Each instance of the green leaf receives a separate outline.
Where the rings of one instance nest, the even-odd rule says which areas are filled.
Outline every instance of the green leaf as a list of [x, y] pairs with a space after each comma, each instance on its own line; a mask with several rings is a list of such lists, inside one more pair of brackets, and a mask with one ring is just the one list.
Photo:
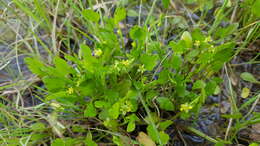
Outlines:
[[94, 103], [90, 103], [86, 105], [88, 106], [87, 107], [84, 112], [84, 116], [87, 117], [95, 117], [97, 114], [96, 110], [93, 104]]
[[65, 91], [58, 91], [60, 92], [53, 93], [47, 96], [45, 100], [50, 101], [48, 100], [58, 99], [59, 98], [68, 96], [68, 93]]
[[37, 58], [32, 58], [28, 57], [24, 59], [29, 68], [31, 72], [41, 77], [45, 76], [46, 75], [48, 74], [42, 69], [44, 69], [47, 67]]
[[91, 49], [86, 45], [84, 44], [80, 44], [79, 57], [82, 58], [87, 59], [92, 57]]
[[255, 0], [254, 4], [253, 5], [251, 10], [253, 14], [257, 16], [258, 17], [260, 17], [259, 9], [260, 7], [260, 1], [259, 0]]
[[118, 102], [116, 103], [110, 108], [108, 112], [109, 112], [109, 116], [113, 119], [117, 119], [120, 113], [120, 105]]
[[173, 124], [173, 121], [169, 120], [165, 120], [167, 121], [160, 122], [159, 125], [159, 126], [162, 131], [166, 130], [169, 126]]
[[96, 64], [97, 62], [96, 57], [95, 59], [92, 55], [92, 52], [90, 48], [86, 45], [85, 44], [81, 44], [80, 47], [79, 56], [83, 58], [83, 62], [82, 62], [84, 65], [85, 69], [93, 73], [94, 73], [96, 68], [97, 68], [97, 64]]
[[170, 3], [170, 0], [162, 0], [162, 1], [164, 8], [168, 8]]
[[227, 114], [221, 115], [222, 117], [227, 119], [231, 118], [235, 119], [239, 119], [243, 116], [242, 115], [241, 113], [237, 113], [228, 115]]
[[171, 61], [173, 69], [174, 69], [178, 70], [181, 66], [182, 62], [182, 59], [180, 55], [175, 54], [172, 56], [172, 60]]
[[133, 9], [129, 9], [127, 12], [127, 16], [134, 17], [135, 17], [139, 16], [138, 12], [137, 12]]
[[88, 133], [85, 140], [85, 144], [88, 146], [99, 146], [92, 140], [92, 136], [91, 132], [88, 132]]
[[186, 31], [182, 34], [181, 39], [182, 40], [184, 40], [186, 44], [187, 47], [192, 47], [192, 38], [190, 33]]
[[200, 89], [205, 88], [206, 85], [204, 81], [200, 80], [197, 80], [194, 84], [192, 88], [195, 89]]
[[76, 139], [70, 138], [57, 138], [59, 139], [55, 139], [52, 143], [51, 146], [69, 146], [77, 144], [76, 143]]
[[45, 124], [44, 124], [40, 122], [36, 122], [38, 123], [33, 123], [35, 124], [31, 125], [31, 129], [36, 132], [41, 132], [45, 130], [46, 128]]
[[48, 91], [53, 92], [57, 92], [65, 88], [66, 82], [65, 83], [64, 79], [59, 78], [50, 76], [46, 76], [41, 80], [45, 83], [44, 84], [48, 90]]
[[167, 135], [164, 131], [160, 131], [159, 134], [160, 135], [160, 139], [163, 145], [166, 145], [168, 142], [170, 138], [168, 134]]
[[56, 70], [54, 70], [62, 76], [60, 77], [66, 77], [69, 73], [73, 73], [74, 70], [73, 70], [71, 66], [68, 65], [66, 61], [57, 56], [55, 57], [54, 58], [54, 63]]
[[196, 29], [192, 31], [191, 35], [194, 41], [195, 40], [201, 41], [205, 40], [205, 36], [204, 35], [200, 29]]
[[102, 108], [106, 106], [107, 104], [107, 102], [103, 101], [95, 101], [94, 104], [96, 108]]
[[149, 124], [147, 128], [147, 132], [149, 136], [149, 138], [150, 136], [152, 140], [158, 143], [160, 141], [160, 137], [157, 136], [160, 136], [158, 132], [154, 127], [153, 129], [153, 126]]
[[191, 51], [185, 56], [185, 58], [186, 60], [191, 62], [193, 58], [197, 56], [198, 54], [199, 56], [200, 51], [196, 49], [195, 49]]
[[131, 132], [135, 130], [135, 126], [136, 126], [134, 121], [130, 121], [127, 126], [127, 132]]
[[225, 144], [223, 142], [219, 141], [213, 146], [225, 146]]
[[235, 34], [234, 33], [237, 29], [239, 25], [238, 23], [234, 23], [232, 24], [231, 24], [228, 26], [224, 28], [218, 28], [216, 31], [215, 35], [220, 38], [225, 38], [229, 35]]
[[212, 95], [216, 90], [217, 85], [215, 81], [209, 81], [206, 85], [206, 87], [205, 87], [207, 95]]
[[123, 80], [116, 85], [116, 88], [120, 96], [122, 97], [126, 96], [126, 95], [130, 89], [132, 85], [132, 84], [131, 80], [126, 79], [128, 80]]
[[141, 41], [145, 40], [146, 36], [146, 30], [145, 29], [140, 27], [136, 25], [132, 27], [130, 31], [130, 35], [131, 39]]
[[178, 41], [177, 43], [173, 41], [171, 41], [169, 45], [172, 49], [174, 52], [174, 53], [178, 54], [182, 55], [181, 54], [185, 53], [188, 49], [186, 46], [186, 42], [183, 40]]
[[160, 97], [156, 98], [156, 99], [159, 104], [160, 108], [168, 111], [173, 111], [174, 110], [174, 106], [172, 102], [170, 102], [172, 101], [168, 99], [170, 98], [164, 97]]
[[114, 17], [115, 24], [116, 24], [125, 19], [126, 17], [126, 12], [125, 8], [117, 8], [115, 12]]
[[257, 143], [252, 143], [248, 146], [259, 146], [259, 144]]
[[82, 14], [84, 18], [90, 21], [94, 22], [98, 22], [100, 18], [100, 15], [98, 13], [88, 9], [86, 9], [82, 11]]
[[157, 65], [158, 56], [156, 55], [142, 54], [141, 58], [140, 59], [141, 63], [144, 64], [146, 70], [150, 71], [154, 69], [153, 68]]
[[240, 76], [243, 80], [254, 83], [258, 82], [256, 79], [251, 73], [247, 72], [243, 72]]

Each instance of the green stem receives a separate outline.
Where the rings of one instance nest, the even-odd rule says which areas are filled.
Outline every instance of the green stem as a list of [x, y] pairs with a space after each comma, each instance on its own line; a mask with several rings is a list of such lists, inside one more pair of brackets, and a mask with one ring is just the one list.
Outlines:
[[192, 127], [186, 127], [186, 129], [201, 137], [206, 139], [207, 140], [211, 142], [216, 143], [219, 141], [207, 135], [196, 129]]
[[149, 118], [149, 124], [151, 124], [153, 128], [156, 132], [155, 131], [156, 135], [157, 139], [158, 139], [159, 145], [162, 145], [162, 141], [161, 141], [159, 133], [154, 122], [152, 117], [150, 113], [151, 113], [148, 107], [142, 97], [144, 96], [140, 95], [140, 99], [142, 104], [143, 105], [146, 112]]

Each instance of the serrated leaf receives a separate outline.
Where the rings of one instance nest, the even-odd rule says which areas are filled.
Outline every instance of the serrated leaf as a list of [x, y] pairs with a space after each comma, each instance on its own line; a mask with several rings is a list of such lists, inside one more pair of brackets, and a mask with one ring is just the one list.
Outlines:
[[250, 89], [245, 87], [242, 89], [241, 96], [243, 98], [247, 98], [248, 97], [250, 93]]
[[240, 76], [243, 80], [254, 83], [258, 81], [256, 79], [251, 73], [247, 72], [243, 72]]
[[50, 76], [46, 76], [41, 80], [43, 81], [45, 86], [48, 90], [48, 91], [52, 92], [56, 92], [61, 90], [65, 88], [66, 82], [65, 83], [64, 79], [59, 78]]
[[68, 65], [66, 61], [57, 56], [55, 58], [54, 56], [54, 61], [55, 69], [56, 73], [59, 73], [60, 77], [64, 77], [63, 78], [70, 73], [73, 73], [73, 68], [72, 70], [71, 66]]
[[173, 111], [174, 110], [174, 106], [170, 99], [166, 97], [160, 97], [156, 98], [156, 99], [159, 104], [160, 108], [168, 111]]
[[37, 58], [32, 58], [28, 57], [24, 59], [26, 64], [28, 65], [28, 67], [32, 73], [33, 73], [41, 77], [46, 76], [44, 75], [48, 75], [47, 74], [43, 69], [47, 67]]
[[90, 103], [88, 104], [87, 105], [87, 106], [84, 112], [84, 116], [87, 117], [95, 117], [97, 114], [96, 110], [93, 104], [94, 103]]
[[100, 18], [100, 15], [98, 13], [88, 9], [86, 9], [82, 11], [82, 14], [84, 18], [90, 21], [94, 22], [98, 22]]

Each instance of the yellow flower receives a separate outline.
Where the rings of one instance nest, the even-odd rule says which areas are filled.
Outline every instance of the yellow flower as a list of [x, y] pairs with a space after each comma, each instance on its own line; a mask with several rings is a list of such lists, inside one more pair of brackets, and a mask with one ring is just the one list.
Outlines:
[[196, 40], [194, 44], [197, 48], [198, 47], [200, 46], [200, 41], [198, 40]]
[[192, 106], [187, 103], [183, 104], [181, 104], [181, 106], [180, 111], [184, 111], [187, 112], [194, 107], [192, 107]]
[[136, 46], [136, 42], [132, 42], [131, 44], [134, 49]]
[[76, 85], [78, 88], [81, 82], [79, 81], [77, 81]]
[[125, 101], [124, 106], [123, 104], [120, 108], [120, 110], [122, 113], [124, 115], [129, 112], [131, 112], [131, 111], [133, 108], [133, 106], [131, 102], [129, 101]]
[[68, 87], [67, 93], [69, 94], [73, 94], [74, 92], [74, 90], [71, 86], [69, 89]]
[[123, 65], [128, 66], [130, 65], [130, 61], [128, 60], [123, 60], [122, 63]]
[[144, 65], [140, 66], [139, 67], [138, 72], [139, 72], [143, 73], [145, 70], [145, 69]]
[[95, 56], [99, 57], [100, 56], [103, 54], [102, 50], [98, 49], [96, 50], [94, 50], [94, 52]]
[[207, 43], [208, 42], [212, 42], [212, 40], [210, 36], [206, 37], [208, 38], [205, 38], [204, 42]]

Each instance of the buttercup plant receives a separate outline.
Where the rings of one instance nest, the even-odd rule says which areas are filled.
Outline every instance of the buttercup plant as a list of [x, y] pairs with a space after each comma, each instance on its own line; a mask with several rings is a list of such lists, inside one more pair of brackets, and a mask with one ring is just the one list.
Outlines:
[[[82, 12], [90, 31], [94, 29], [97, 40], [94, 41], [94, 48], [91, 48], [82, 42], [79, 53], [72, 56], [65, 53], [65, 59], [56, 56], [53, 62], [54, 66], [47, 65], [37, 58], [27, 58], [26, 61], [31, 71], [39, 76], [43, 81], [48, 91], [48, 95], [46, 101], [54, 101], [63, 106], [63, 110], [72, 108], [79, 109], [84, 108], [82, 115], [87, 118], [97, 118], [103, 122], [104, 126], [113, 131], [118, 131], [119, 125], [127, 125], [126, 131], [130, 132], [135, 130], [135, 122], [140, 120], [136, 112], [146, 106], [145, 110], [154, 109], [158, 103], [160, 110], [172, 111], [181, 117], [185, 119], [198, 112], [208, 96], [213, 94], [221, 80], [213, 77], [214, 73], [218, 71], [224, 63], [230, 60], [233, 51], [234, 43], [225, 43], [216, 45], [210, 36], [206, 36], [198, 28], [190, 32], [185, 31], [179, 41], [172, 41], [168, 44], [164, 45], [152, 39], [152, 34], [146, 27], [134, 26], [130, 31], [129, 35], [133, 40], [131, 51], [125, 51], [124, 46], [120, 40], [121, 34], [117, 24], [125, 18], [125, 10], [122, 8], [118, 8], [113, 18], [104, 17], [102, 25], [98, 23], [99, 19], [98, 13], [87, 9], [89, 15], [85, 15], [86, 11]], [[166, 144], [168, 140], [162, 138], [166, 133], [156, 128], [153, 117], [150, 117], [147, 122], [149, 134], [153, 140], [159, 144]], [[191, 89], [187, 89], [187, 85], [194, 82]], [[114, 29], [118, 29], [115, 34]], [[156, 98], [156, 103], [153, 102]]]

